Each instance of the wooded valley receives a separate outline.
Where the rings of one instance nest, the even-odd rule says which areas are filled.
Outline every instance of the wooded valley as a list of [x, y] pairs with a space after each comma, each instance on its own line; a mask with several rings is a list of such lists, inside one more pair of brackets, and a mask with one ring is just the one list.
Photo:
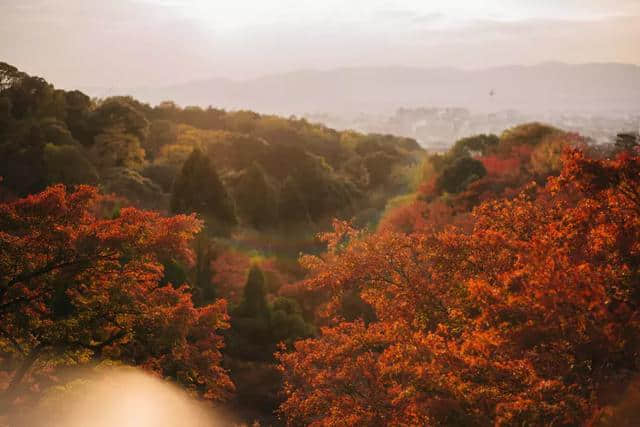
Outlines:
[[212, 108], [181, 107], [168, 100], [152, 107], [127, 96], [93, 100], [79, 91], [64, 91], [5, 62], [0, 67], [0, 425], [31, 426], [30, 409], [46, 406], [55, 414], [56, 403], [78, 392], [86, 375], [107, 375], [111, 366], [136, 366], [176, 385], [211, 406], [232, 413], [237, 424], [284, 425], [609, 426], [636, 425], [640, 418], [640, 136], [621, 132], [613, 145], [597, 145], [585, 137], [540, 123], [525, 123], [495, 135], [477, 135], [457, 141], [446, 153], [427, 152], [412, 138], [334, 130], [302, 119]]

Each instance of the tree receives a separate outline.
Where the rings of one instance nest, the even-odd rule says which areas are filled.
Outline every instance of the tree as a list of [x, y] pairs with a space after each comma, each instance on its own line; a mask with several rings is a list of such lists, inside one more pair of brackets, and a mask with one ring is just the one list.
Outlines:
[[635, 149], [640, 145], [640, 134], [632, 132], [625, 133], [620, 133], [616, 135], [616, 139], [615, 144], [616, 149], [620, 151], [631, 151]]
[[461, 157], [454, 161], [451, 165], [444, 168], [441, 174], [436, 181], [436, 187], [441, 191], [445, 191], [449, 193], [458, 193], [462, 191], [472, 182], [486, 175], [486, 170], [481, 161], [473, 159], [469, 157]]
[[174, 213], [187, 213], [196, 212], [203, 215], [208, 226], [215, 231], [223, 231], [236, 223], [233, 201], [229, 196], [222, 182], [207, 156], [203, 154], [200, 150], [196, 149], [191, 154], [184, 164], [180, 173], [175, 182], [171, 202], [171, 208]]
[[89, 184], [96, 184], [98, 180], [98, 175], [96, 170], [82, 152], [79, 146], [69, 145], [63, 145], [59, 146], [50, 143], [45, 145], [43, 154], [43, 158], [46, 169], [46, 179], [49, 184], [61, 183], [66, 185]]
[[18, 120], [33, 118], [41, 119], [47, 117], [52, 117], [60, 119], [64, 118], [65, 112], [65, 103], [63, 91], [55, 90], [53, 86], [40, 77], [30, 76], [20, 72], [16, 74], [12, 71], [7, 72], [5, 67], [3, 75], [5, 76], [0, 78], [5, 80], [2, 96], [10, 99], [12, 108], [11, 109], [12, 116]]
[[248, 278], [244, 290], [243, 300], [239, 307], [235, 311], [239, 316], [265, 318], [268, 323], [269, 314], [269, 310], [266, 297], [266, 292], [264, 275], [259, 266], [253, 265], [249, 271]]
[[281, 222], [285, 225], [289, 225], [303, 223], [310, 223], [311, 219], [307, 205], [294, 178], [289, 175], [285, 180], [281, 189], [278, 208], [278, 215]]
[[66, 123], [73, 137], [86, 147], [92, 144], [92, 131], [90, 127], [90, 119], [92, 103], [91, 99], [82, 92], [76, 90], [65, 93], [66, 109]]
[[360, 157], [353, 157], [343, 164], [343, 171], [348, 178], [359, 188], [364, 189], [368, 188], [369, 184], [370, 178], [369, 172], [362, 158]]
[[277, 214], [277, 203], [275, 191], [266, 178], [265, 173], [261, 166], [254, 162], [239, 178], [235, 185], [234, 196], [238, 210], [239, 216], [245, 219], [248, 224], [258, 229], [262, 229], [275, 225]]
[[15, 66], [2, 62], [0, 62], [0, 92], [11, 87], [15, 84], [19, 82], [23, 78], [27, 76], [18, 70]]
[[36, 123], [30, 121], [20, 126], [11, 126], [4, 130], [4, 141], [0, 141], [0, 172], [3, 177], [3, 184], [18, 196], [40, 191], [46, 186], [46, 177], [40, 171], [46, 170], [43, 160], [43, 150], [46, 143], [41, 127]]
[[172, 379], [208, 399], [223, 400], [232, 388], [229, 378], [220, 366], [223, 341], [218, 332], [228, 326], [224, 299], [200, 308], [194, 307], [187, 286], [159, 285], [163, 275], [161, 259], [180, 259], [192, 263], [189, 241], [202, 225], [194, 216], [163, 217], [156, 213], [123, 207], [115, 218], [109, 219], [100, 214], [105, 200], [94, 187], [82, 186], [69, 193], [61, 184], [29, 197], [0, 205], [0, 360], [0, 408], [6, 410], [13, 404], [27, 403], [37, 397], [38, 392], [55, 383], [57, 370], [69, 365], [80, 365], [107, 359], [120, 360], [127, 364], [138, 365]]
[[139, 207], [152, 208], [159, 209], [166, 205], [166, 197], [161, 188], [154, 182], [150, 179], [140, 175], [137, 171], [121, 167], [113, 167], [103, 171], [101, 177], [102, 188], [107, 192], [116, 194], [125, 198], [130, 202]]
[[395, 157], [382, 151], [376, 151], [366, 155], [363, 160], [369, 175], [369, 185], [372, 187], [380, 186], [384, 184], [390, 176], [392, 167], [397, 157]]
[[258, 265], [254, 264], [249, 271], [242, 300], [238, 306], [232, 311], [228, 343], [229, 347], [228, 353], [241, 360], [252, 361], [260, 361], [273, 363], [273, 354], [276, 350], [278, 344], [282, 342], [290, 345], [297, 339], [311, 336], [314, 328], [304, 320], [299, 304], [294, 299], [283, 297], [276, 298], [271, 305], [268, 301], [264, 273]]
[[232, 312], [231, 319], [231, 327], [228, 337], [228, 353], [234, 357], [243, 360], [254, 360], [266, 361], [271, 360], [273, 350], [269, 353], [270, 335], [270, 312], [266, 296], [263, 271], [256, 265], [252, 265], [244, 289], [242, 301]]
[[540, 143], [543, 139], [563, 132], [551, 126], [536, 122], [532, 122], [516, 126], [506, 130], [500, 135], [500, 142], [497, 149], [502, 152], [506, 151], [508, 152], [511, 146], [528, 145], [534, 146]]
[[278, 297], [273, 302], [271, 309], [271, 333], [274, 344], [283, 343], [291, 347], [294, 341], [312, 336], [314, 332], [313, 326], [304, 319], [301, 308], [295, 299], [286, 297]]
[[129, 97], [113, 97], [102, 101], [92, 113], [90, 117], [91, 127], [97, 134], [102, 133], [105, 129], [116, 128], [120, 129], [125, 134], [131, 135], [137, 139], [140, 144], [144, 144], [149, 132], [149, 123], [140, 107], [138, 102]]
[[557, 134], [544, 138], [538, 145], [531, 154], [530, 167], [532, 173], [546, 178], [551, 175], [557, 175], [562, 168], [562, 156], [565, 149], [573, 147], [586, 147], [584, 139], [576, 134], [566, 134]]
[[121, 167], [134, 170], [139, 170], [144, 162], [145, 152], [141, 147], [139, 139], [134, 135], [127, 133], [123, 127], [119, 126], [111, 126], [102, 129], [101, 133], [94, 137], [94, 141], [90, 148], [90, 156], [95, 166], [101, 171], [106, 170], [110, 168]]
[[476, 153], [482, 155], [488, 154], [498, 145], [500, 140], [498, 136], [491, 134], [482, 134], [464, 138], [457, 141], [451, 149], [450, 154], [456, 157], [472, 157], [472, 155]]
[[176, 124], [168, 120], [156, 120], [151, 122], [149, 135], [144, 144], [143, 147], [150, 159], [154, 159], [159, 153], [161, 148], [166, 145], [170, 145], [175, 143], [177, 139], [177, 133]]
[[[584, 425], [617, 407], [625, 389], [640, 374], [640, 365], [634, 355], [640, 350], [640, 250], [640, 158], [627, 154], [612, 160], [591, 160], [575, 149], [565, 154], [563, 171], [543, 188], [531, 187], [513, 199], [487, 201], [475, 209], [473, 229], [467, 233], [453, 227], [437, 233], [427, 229], [407, 235], [386, 231], [368, 235], [336, 222], [334, 232], [323, 236], [329, 247], [325, 255], [302, 258], [311, 275], [305, 286], [332, 294], [326, 308], [327, 324], [318, 337], [297, 342], [293, 352], [282, 352], [278, 355], [284, 375], [286, 400], [279, 409], [291, 425]], [[344, 296], [356, 291], [375, 311], [374, 321], [343, 321], [339, 315]]]

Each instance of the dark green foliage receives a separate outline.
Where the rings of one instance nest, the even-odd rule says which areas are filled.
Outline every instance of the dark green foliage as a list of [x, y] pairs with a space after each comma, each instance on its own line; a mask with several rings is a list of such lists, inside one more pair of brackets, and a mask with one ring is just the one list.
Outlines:
[[127, 134], [134, 136], [141, 142], [145, 141], [148, 135], [149, 129], [149, 122], [142, 111], [136, 107], [141, 105], [131, 98], [125, 97], [112, 97], [102, 102], [91, 115], [91, 126], [95, 131], [94, 135], [98, 135], [107, 129], [116, 128]]
[[305, 321], [302, 314], [302, 310], [295, 299], [283, 297], [278, 297], [273, 302], [271, 316], [271, 332], [273, 341], [277, 343], [282, 342], [290, 346], [295, 341], [299, 339], [311, 336], [314, 332], [312, 325]]
[[44, 130], [44, 126], [40, 121], [32, 120], [14, 121], [12, 118], [13, 125], [6, 129], [3, 134], [3, 138], [0, 144], [0, 176], [3, 176], [3, 184], [17, 195], [25, 195], [42, 190], [47, 184], [46, 169], [43, 157], [43, 151], [47, 142]]
[[66, 122], [67, 126], [74, 138], [82, 144], [86, 146], [91, 144], [93, 134], [89, 123], [90, 111], [92, 106], [91, 99], [86, 95], [79, 91], [70, 91], [65, 93], [66, 109]]
[[78, 145], [78, 142], [74, 138], [64, 122], [58, 120], [53, 118], [47, 118], [40, 121], [39, 125], [43, 140], [49, 143], [60, 146], [63, 145]]
[[332, 214], [335, 215], [342, 209], [349, 208], [353, 200], [352, 188], [350, 188], [348, 181], [336, 175], [331, 168], [323, 159], [313, 155], [308, 155], [301, 159], [300, 165], [294, 169], [294, 178], [297, 184], [300, 189], [300, 193], [304, 200], [310, 217], [313, 221], [317, 221]]
[[440, 191], [444, 191], [450, 193], [458, 193], [464, 190], [468, 184], [486, 175], [486, 171], [483, 165], [480, 161], [467, 157], [462, 157], [457, 159], [450, 165], [444, 168], [441, 174], [436, 181], [436, 186]]
[[7, 89], [16, 84], [17, 81], [26, 76], [25, 74], [20, 72], [16, 67], [6, 63], [0, 61], [0, 91]]
[[60, 146], [50, 143], [45, 145], [43, 155], [43, 159], [47, 169], [46, 176], [47, 183], [51, 184], [58, 183], [62, 183], [67, 185], [88, 184], [97, 184], [99, 177], [95, 168], [91, 163], [84, 155], [80, 147], [73, 145], [62, 145]]
[[[99, 177], [98, 171], [103, 172], [113, 168], [138, 168], [144, 160], [144, 152], [140, 149], [139, 140], [145, 135], [146, 120], [142, 114], [119, 102], [105, 102], [94, 111], [91, 100], [79, 91], [67, 92], [55, 89], [43, 79], [29, 76], [6, 64], [0, 64], [0, 176], [4, 177], [4, 186], [16, 195], [24, 195], [42, 190], [46, 185], [60, 182], [66, 184], [95, 184], [99, 182], [123, 195], [140, 192], [128, 185], [138, 185], [138, 178], [125, 181], [113, 178], [117, 175], [112, 171]], [[93, 146], [88, 152], [83, 146]], [[157, 187], [148, 181], [147, 186]]]
[[[161, 285], [171, 284], [175, 287], [183, 284], [188, 282], [188, 269], [180, 262], [174, 259], [167, 259], [162, 262], [164, 270], [163, 271], [163, 277], [161, 281]], [[195, 302], [195, 296], [194, 298], [194, 304]]]
[[143, 143], [143, 147], [148, 158], [152, 160], [157, 156], [161, 148], [164, 146], [175, 143], [177, 139], [177, 134], [176, 125], [174, 122], [167, 120], [156, 120], [150, 123], [149, 135]]
[[249, 361], [272, 361], [279, 342], [291, 345], [295, 340], [311, 336], [314, 330], [311, 324], [307, 323], [297, 302], [293, 299], [281, 297], [275, 299], [272, 304], [268, 304], [264, 274], [258, 266], [254, 265], [250, 270], [244, 292], [242, 301], [232, 312], [231, 321], [232, 327], [229, 333], [227, 342], [229, 354], [236, 358]]
[[[352, 208], [357, 195], [352, 183], [343, 176], [338, 175], [333, 169], [323, 158], [296, 147], [277, 146], [270, 150], [262, 165], [268, 173], [282, 183], [280, 194], [281, 202], [279, 212], [280, 220], [293, 219], [305, 220], [306, 216], [313, 221], [318, 221], [325, 218], [337, 215]], [[289, 210], [296, 209], [295, 213]], [[293, 179], [293, 183], [287, 181]]]
[[124, 197], [130, 201], [142, 205], [158, 208], [165, 205], [165, 196], [160, 187], [151, 180], [130, 169], [120, 167], [116, 167], [105, 170], [101, 174], [101, 183], [106, 193], [113, 193]]
[[236, 357], [246, 360], [271, 360], [270, 333], [270, 312], [266, 297], [266, 292], [263, 273], [259, 267], [253, 266], [250, 271], [244, 290], [242, 302], [232, 313], [231, 323], [232, 327], [229, 333], [228, 346], [229, 353]]
[[284, 224], [301, 224], [311, 222], [311, 218], [309, 214], [308, 208], [298, 185], [293, 177], [290, 176], [286, 178], [282, 187], [279, 203], [278, 212], [280, 221]]
[[269, 311], [266, 296], [266, 292], [264, 275], [262, 271], [258, 266], [254, 265], [250, 270], [244, 291], [243, 300], [241, 304], [236, 311], [236, 314], [242, 317], [256, 317], [268, 319], [269, 315]]
[[146, 166], [141, 172], [142, 175], [150, 179], [159, 185], [165, 193], [170, 193], [173, 188], [175, 178], [180, 171], [180, 168], [173, 164], [156, 162]]
[[363, 189], [369, 187], [370, 181], [370, 175], [366, 165], [364, 161], [361, 157], [353, 157], [344, 163], [342, 170], [345, 175], [358, 187]]
[[390, 176], [392, 167], [396, 159], [392, 155], [382, 151], [377, 151], [366, 155], [364, 159], [364, 163], [369, 175], [369, 186], [379, 186], [384, 184]]
[[[436, 172], [441, 173], [447, 168], [451, 168], [458, 159], [466, 157], [472, 158], [478, 155], [486, 155], [492, 153], [504, 144], [501, 144], [501, 140], [498, 136], [491, 134], [481, 134], [459, 139], [445, 154], [436, 154], [429, 156], [429, 162], [433, 167]], [[524, 138], [526, 133], [516, 130], [511, 138]]]
[[[242, 223], [261, 231], [278, 227], [318, 226], [335, 217], [349, 218], [359, 210], [380, 209], [384, 201], [407, 186], [398, 186], [396, 172], [415, 161], [423, 153], [415, 140], [387, 135], [363, 135], [352, 131], [340, 132], [293, 117], [286, 118], [247, 111], [226, 112], [222, 109], [193, 107], [180, 108], [168, 100], [153, 108], [132, 98], [120, 96], [94, 101], [81, 92], [58, 90], [41, 78], [30, 76], [7, 64], [0, 63], [0, 174], [3, 178], [3, 194], [20, 196], [39, 191], [52, 182], [75, 183], [96, 183], [145, 207], [177, 212], [197, 212], [204, 216], [211, 232], [226, 235], [235, 222], [235, 205]], [[186, 164], [191, 152], [197, 148], [214, 163], [213, 172], [201, 162], [194, 170]], [[226, 193], [225, 186], [232, 190], [234, 201]]]
[[224, 140], [220, 143], [210, 144], [207, 149], [207, 153], [211, 157], [218, 168], [224, 168], [234, 171], [240, 171], [249, 167], [256, 162], [263, 165], [268, 152], [274, 149], [265, 140], [242, 134], [224, 132]]
[[243, 219], [246, 224], [258, 229], [263, 229], [276, 223], [277, 213], [277, 204], [276, 193], [273, 187], [267, 180], [264, 170], [257, 163], [253, 163], [250, 167], [241, 174], [235, 185], [234, 192], [234, 197], [239, 216]]
[[224, 186], [208, 157], [196, 149], [191, 154], [183, 166], [180, 174], [175, 181], [171, 202], [171, 210], [175, 213], [187, 213], [196, 212], [202, 215], [212, 228], [227, 227], [235, 224], [236, 220], [233, 203]]
[[497, 136], [492, 134], [487, 135], [483, 134], [463, 138], [457, 141], [451, 149], [450, 148], [449, 154], [455, 157], [461, 157], [466, 156], [473, 157], [473, 154], [485, 155], [490, 153], [492, 149], [498, 145], [501, 139]]
[[2, 95], [11, 99], [11, 114], [17, 121], [31, 117], [39, 118], [48, 117], [64, 118], [64, 92], [56, 90], [42, 78], [29, 76], [21, 74], [11, 82], [13, 83], [2, 91]]

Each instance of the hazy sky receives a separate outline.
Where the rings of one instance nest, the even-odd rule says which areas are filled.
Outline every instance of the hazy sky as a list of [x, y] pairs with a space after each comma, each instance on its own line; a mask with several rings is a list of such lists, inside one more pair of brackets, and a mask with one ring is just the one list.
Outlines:
[[328, 0], [0, 0], [0, 61], [9, 62], [30, 73], [40, 75], [61, 87], [167, 85], [201, 78], [224, 77], [240, 79], [284, 71], [359, 66], [450, 66], [472, 68], [512, 64], [532, 64], [546, 61], [585, 62], [620, 62], [640, 64], [640, 0]]

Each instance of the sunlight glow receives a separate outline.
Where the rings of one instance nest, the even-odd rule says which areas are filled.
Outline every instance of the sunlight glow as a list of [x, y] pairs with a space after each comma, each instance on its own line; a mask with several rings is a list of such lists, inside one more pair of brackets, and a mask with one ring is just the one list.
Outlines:
[[83, 427], [87, 426], [100, 427], [169, 427], [190, 426], [199, 427], [220, 425], [209, 409], [206, 409], [175, 386], [133, 368], [121, 368], [108, 371], [101, 377], [72, 382], [60, 390], [34, 410], [26, 424], [37, 427]]

